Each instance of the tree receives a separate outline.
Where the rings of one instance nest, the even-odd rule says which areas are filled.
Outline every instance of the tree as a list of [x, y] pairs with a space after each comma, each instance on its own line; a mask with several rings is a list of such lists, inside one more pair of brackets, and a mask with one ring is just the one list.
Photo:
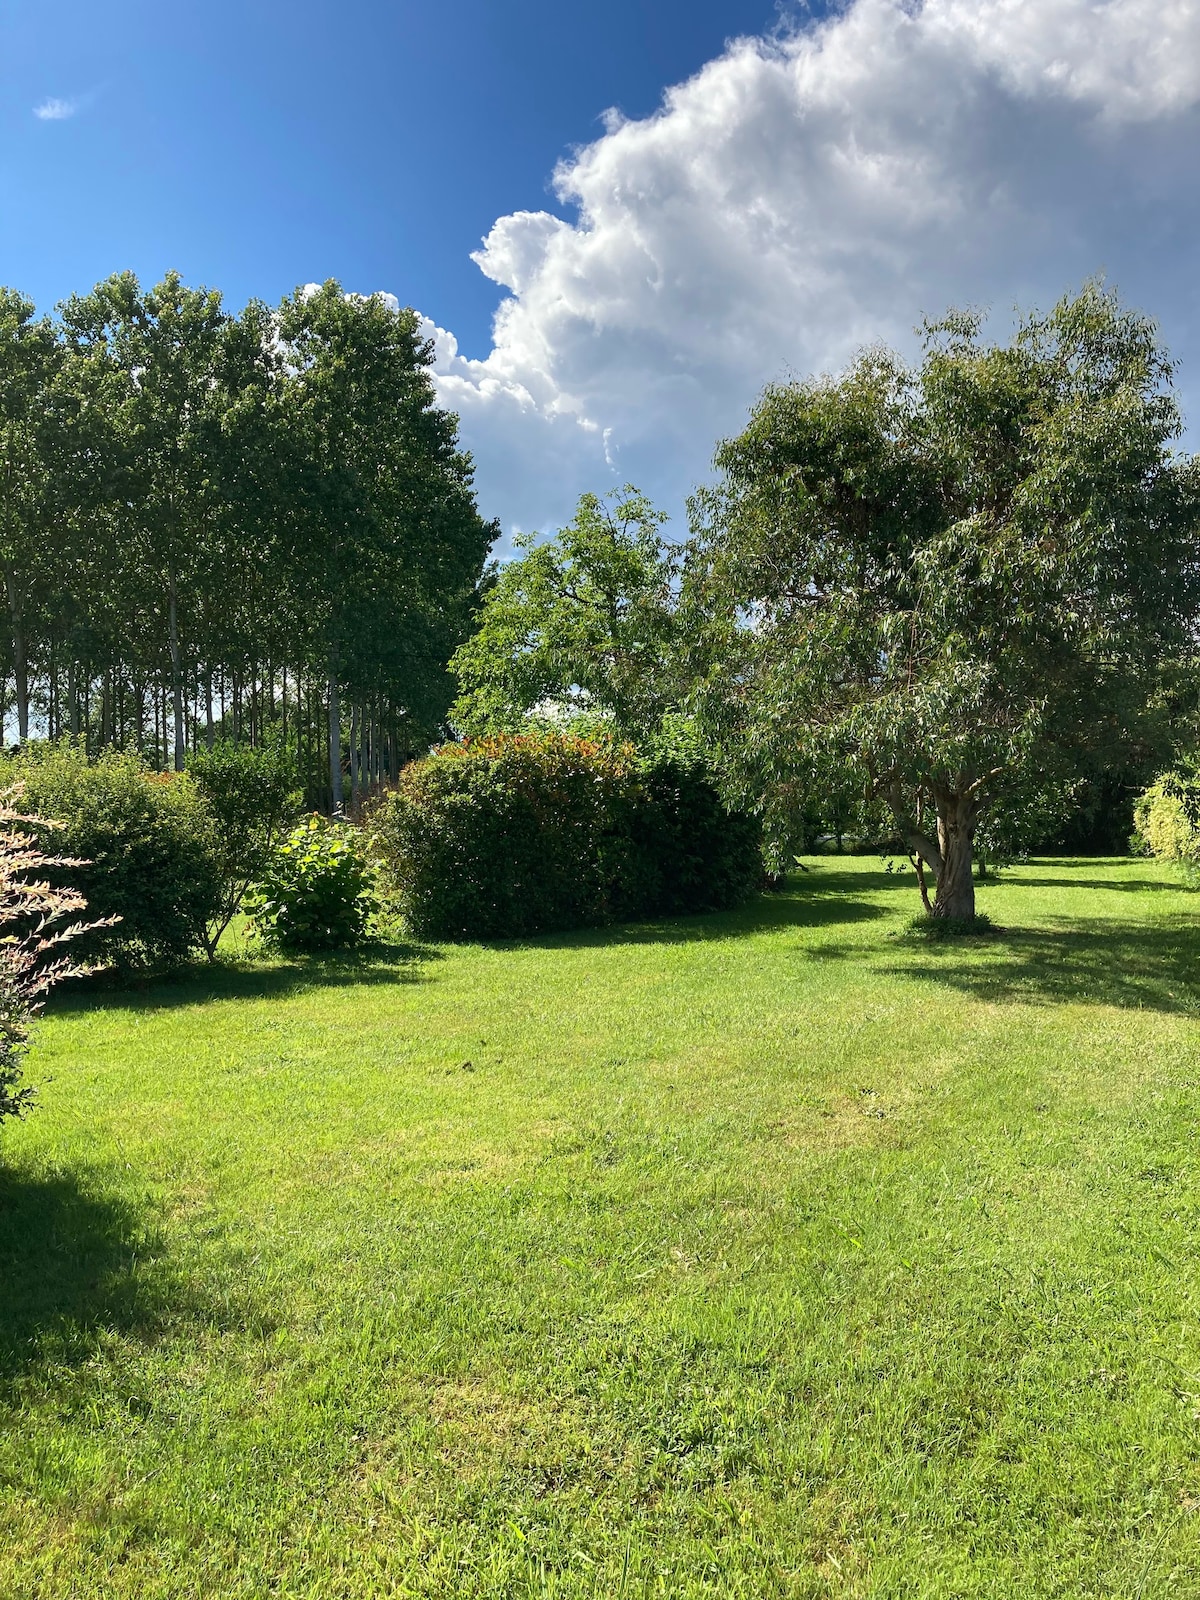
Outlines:
[[123, 380], [116, 423], [127, 480], [125, 491], [130, 512], [127, 538], [141, 554], [152, 595], [157, 591], [157, 610], [169, 665], [174, 769], [183, 770], [186, 754], [184, 637], [189, 619], [181, 616], [182, 600], [195, 589], [188, 581], [190, 569], [211, 539], [210, 444], [216, 434], [209, 415], [218, 396], [217, 363], [226, 317], [219, 292], [186, 287], [174, 272], [152, 290], [143, 293], [134, 274], [124, 273], [105, 281], [88, 296], [69, 301], [63, 315], [78, 345], [85, 345], [99, 363], [113, 365]]
[[441, 663], [465, 633], [471, 600], [496, 529], [480, 519], [473, 500], [471, 458], [457, 448], [457, 417], [438, 408], [429, 369], [433, 347], [420, 338], [415, 312], [395, 309], [381, 296], [348, 296], [332, 281], [315, 290], [300, 290], [281, 306], [277, 320], [286, 358], [276, 411], [280, 458], [286, 465], [287, 496], [281, 508], [307, 626], [307, 648], [312, 665], [322, 667], [326, 678], [331, 801], [334, 811], [342, 807], [342, 693], [347, 686], [358, 701], [379, 691], [386, 667], [393, 700], [403, 712], [429, 711], [438, 698], [429, 645], [445, 641]]
[[659, 725], [664, 714], [678, 704], [682, 692], [674, 668], [676, 551], [658, 533], [666, 518], [629, 485], [623, 492], [604, 498], [584, 494], [571, 524], [545, 543], [532, 533], [514, 541], [523, 553], [503, 567], [484, 601], [477, 633], [458, 649], [450, 663], [460, 689], [450, 715], [456, 726], [471, 735], [519, 730], [540, 705], [553, 703], [598, 711], [610, 717], [619, 733], [637, 739]]
[[719, 483], [695, 497], [688, 602], [705, 624], [699, 701], [706, 724], [745, 785], [760, 795], [835, 760], [856, 773], [868, 796], [885, 802], [908, 849], [936, 883], [935, 915], [956, 919], [974, 916], [972, 858], [975, 829], [991, 807], [1031, 784], [1043, 791], [1071, 778], [1085, 755], [1119, 751], [1137, 735], [1158, 657], [1182, 650], [1198, 599], [1197, 474], [1192, 462], [1171, 452], [1181, 424], [1171, 388], [1172, 367], [1150, 323], [1093, 283], [1046, 315], [1027, 318], [1007, 346], [984, 342], [979, 317], [955, 314], [927, 329], [924, 360], [913, 370], [884, 350], [867, 351], [844, 375], [767, 388], [744, 433], [718, 450]]
[[36, 553], [49, 537], [49, 475], [45, 433], [45, 399], [61, 354], [49, 319], [36, 319], [34, 303], [12, 289], [0, 288], [0, 565], [8, 609], [19, 740], [25, 743], [30, 733], [30, 629], [35, 587], [42, 569]]

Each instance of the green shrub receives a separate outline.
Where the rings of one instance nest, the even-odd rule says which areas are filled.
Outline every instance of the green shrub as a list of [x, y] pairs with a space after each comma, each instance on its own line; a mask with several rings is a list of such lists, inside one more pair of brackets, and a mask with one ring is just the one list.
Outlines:
[[670, 761], [642, 769], [629, 748], [550, 731], [451, 744], [405, 769], [397, 787], [374, 805], [371, 819], [385, 882], [414, 936], [432, 938], [504, 938], [597, 925], [613, 920], [716, 909], [744, 900], [762, 876], [757, 826], [751, 819], [726, 812], [711, 784], [696, 769]]
[[1191, 875], [1200, 869], [1200, 774], [1193, 770], [1184, 769], [1166, 774], [1145, 790], [1134, 803], [1135, 833], [1133, 843], [1135, 848], [1181, 866]]
[[602, 847], [608, 893], [608, 911], [617, 921], [645, 916], [686, 915], [719, 910], [741, 903], [760, 886], [764, 874], [759, 819], [726, 808], [710, 779], [697, 764], [668, 759], [637, 768], [623, 789], [620, 803]]
[[80, 859], [82, 864], [64, 870], [64, 878], [85, 897], [90, 913], [97, 918], [120, 918], [115, 926], [92, 930], [79, 943], [81, 958], [127, 970], [155, 969], [179, 964], [204, 947], [208, 921], [218, 912], [221, 885], [213, 820], [202, 794], [187, 775], [150, 773], [136, 755], [108, 749], [91, 763], [78, 745], [35, 746], [4, 763], [8, 778], [21, 784], [21, 811], [57, 821], [53, 844], [55, 853]]
[[188, 770], [205, 799], [216, 823], [216, 857], [221, 879], [221, 901], [217, 912], [206, 931], [206, 947], [211, 958], [226, 927], [239, 909], [251, 885], [265, 874], [272, 853], [295, 821], [302, 802], [292, 753], [280, 739], [257, 747], [222, 738], [209, 750], [200, 750], [189, 759]]
[[370, 867], [361, 851], [356, 829], [315, 815], [306, 819], [271, 853], [262, 876], [248, 902], [252, 922], [267, 946], [288, 953], [315, 953], [351, 949], [364, 943], [370, 918], [375, 908]]

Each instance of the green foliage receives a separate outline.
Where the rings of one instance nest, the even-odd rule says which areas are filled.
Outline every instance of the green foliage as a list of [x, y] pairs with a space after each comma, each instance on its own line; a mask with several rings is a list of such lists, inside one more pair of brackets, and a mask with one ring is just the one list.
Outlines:
[[0, 288], [0, 579], [5, 589], [4, 657], [22, 744], [42, 713], [51, 739], [81, 735], [89, 746], [137, 747], [153, 765], [185, 766], [188, 749], [217, 729], [254, 744], [280, 719], [315, 804], [337, 804], [349, 722], [356, 787], [396, 773], [405, 755], [442, 735], [453, 690], [447, 660], [471, 629], [480, 578], [496, 529], [478, 517], [469, 456], [458, 447], [456, 418], [436, 404], [430, 346], [415, 315], [382, 296], [347, 296], [335, 282], [291, 296], [276, 310], [255, 301], [231, 317], [216, 290], [189, 287], [173, 272], [153, 288], [122, 272], [62, 304], [57, 320], [39, 319], [25, 297]]
[[1191, 876], [1200, 871], [1200, 770], [1192, 766], [1165, 774], [1138, 796], [1134, 806], [1135, 848], [1181, 867]]
[[63, 855], [79, 859], [69, 870], [69, 883], [83, 895], [94, 917], [119, 919], [113, 926], [91, 931], [79, 943], [84, 957], [133, 971], [175, 966], [205, 946], [207, 924], [217, 913], [221, 898], [216, 829], [203, 795], [187, 774], [151, 773], [136, 755], [109, 749], [90, 763], [80, 747], [64, 743], [34, 748], [4, 762], [7, 780], [21, 783], [21, 810], [59, 823], [54, 842]]
[[967, 918], [941, 917], [921, 915], [912, 919], [907, 926], [907, 931], [927, 939], [940, 940], [983, 937], [992, 936], [997, 930], [988, 914], [978, 912]]
[[497, 938], [595, 925], [622, 918], [687, 913], [733, 905], [748, 897], [761, 877], [758, 824], [748, 817], [729, 814], [702, 770], [676, 761], [638, 764], [630, 747], [548, 732], [492, 738], [448, 746], [406, 769], [397, 788], [376, 803], [371, 821], [386, 881], [412, 933], [423, 938]]
[[572, 523], [544, 543], [533, 533], [515, 541], [524, 553], [501, 569], [483, 604], [477, 633], [458, 649], [450, 662], [461, 691], [450, 712], [454, 725], [469, 736], [522, 731], [542, 711], [570, 715], [579, 709], [609, 718], [618, 737], [644, 738], [680, 698], [674, 660], [676, 554], [658, 532], [666, 517], [629, 485], [617, 496], [583, 495]]
[[217, 740], [212, 749], [202, 749], [191, 756], [187, 769], [204, 797], [215, 822], [215, 848], [222, 886], [220, 907], [207, 928], [206, 946], [210, 957], [252, 882], [264, 874], [271, 854], [300, 810], [302, 797], [296, 785], [294, 757], [280, 738], [257, 748], [228, 739]]
[[705, 726], [733, 781], [757, 804], [772, 790], [806, 790], [823, 767], [840, 767], [869, 797], [886, 803], [909, 850], [923, 857], [937, 883], [937, 912], [958, 918], [972, 914], [971, 860], [975, 828], [1002, 796], [1060, 792], [1083, 772], [1122, 762], [1142, 737], [1162, 658], [1183, 651], [1198, 601], [1195, 539], [1200, 483], [1194, 463], [1172, 451], [1181, 423], [1170, 385], [1172, 368], [1151, 324], [1093, 284], [1043, 317], [1028, 318], [1010, 345], [987, 345], [977, 318], [957, 316], [929, 329], [924, 360], [913, 370], [887, 352], [871, 351], [842, 376], [770, 387], [745, 431], [717, 454], [722, 480], [692, 503], [696, 535], [688, 561], [686, 610], [703, 645], [698, 697]]
[[350, 826], [313, 815], [296, 828], [271, 854], [248, 903], [252, 922], [267, 947], [291, 954], [309, 954], [353, 949], [365, 943], [369, 921], [376, 908], [370, 867], [360, 848], [360, 834]]

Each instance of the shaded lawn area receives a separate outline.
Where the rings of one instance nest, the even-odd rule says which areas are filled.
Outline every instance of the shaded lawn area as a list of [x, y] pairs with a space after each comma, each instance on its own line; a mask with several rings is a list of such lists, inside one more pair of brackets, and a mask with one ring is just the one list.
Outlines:
[[1200, 1592], [1200, 1310], [1196, 899], [1146, 862], [1048, 862], [1013, 871], [979, 898], [1002, 932], [986, 940], [936, 945], [904, 933], [916, 890], [869, 860], [821, 859], [787, 889], [734, 915], [503, 946], [410, 948], [318, 967], [242, 962], [141, 990], [68, 995], [43, 1026], [30, 1072], [42, 1091], [36, 1115], [0, 1135], [0, 1595], [22, 1599], [431, 1596], [1146, 1597]]

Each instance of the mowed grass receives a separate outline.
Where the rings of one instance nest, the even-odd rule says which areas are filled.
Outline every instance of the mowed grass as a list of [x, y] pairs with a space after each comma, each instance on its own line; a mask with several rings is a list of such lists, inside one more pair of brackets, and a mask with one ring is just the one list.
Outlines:
[[31, 1066], [41, 1108], [0, 1135], [0, 1595], [40, 1600], [412, 1596], [1158, 1597], [1200, 1594], [1200, 1022], [1198, 900], [1148, 862], [1046, 862], [1012, 871], [979, 898], [1003, 932], [988, 940], [931, 944], [905, 931], [916, 891], [871, 860], [824, 859], [782, 893], [727, 916], [498, 947], [397, 949], [359, 965], [232, 964], [138, 992], [67, 996], [42, 1026]]

